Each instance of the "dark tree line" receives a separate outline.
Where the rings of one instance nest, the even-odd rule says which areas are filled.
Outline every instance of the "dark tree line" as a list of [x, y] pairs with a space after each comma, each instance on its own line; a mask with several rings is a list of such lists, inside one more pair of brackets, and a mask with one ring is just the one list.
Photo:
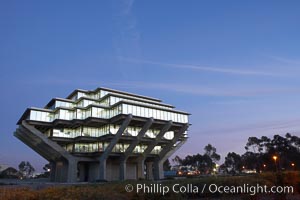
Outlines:
[[255, 170], [258, 172], [264, 171], [287, 170], [294, 170], [299, 169], [300, 163], [300, 138], [296, 136], [292, 136], [291, 134], [287, 133], [284, 137], [279, 135], [274, 135], [272, 139], [265, 136], [260, 137], [262, 138], [253, 137], [249, 137], [245, 147], [246, 151], [242, 156], [233, 152], [228, 153], [225, 159], [224, 167], [227, 169], [230, 169], [235, 172], [239, 172], [245, 169], [250, 169]]
[[202, 155], [198, 153], [199, 154], [193, 155], [189, 155], [187, 156], [183, 159], [178, 156], [176, 156], [172, 161], [178, 165], [185, 165], [185, 166], [189, 165], [194, 167], [199, 170], [203, 173], [211, 173], [216, 166], [216, 162], [220, 160], [220, 155], [216, 153], [216, 148], [214, 147], [210, 144], [208, 144], [204, 149], [205, 153]]
[[[229, 152], [225, 158], [225, 162], [220, 167], [224, 171], [230, 173], [239, 173], [245, 170], [254, 170], [257, 172], [267, 171], [284, 170], [300, 170], [300, 138], [291, 134], [287, 133], [285, 136], [275, 135], [271, 139], [266, 136], [259, 137], [249, 137], [245, 147], [246, 152], [244, 154], [240, 155], [234, 152]], [[177, 165], [189, 165], [194, 167], [198, 169], [202, 173], [211, 173], [216, 166], [216, 162], [220, 160], [220, 155], [216, 153], [216, 148], [209, 144], [204, 148], [205, 153], [203, 155], [199, 154], [193, 155], [187, 155], [184, 159], [177, 156], [171, 161]], [[274, 155], [277, 158], [274, 161]], [[169, 162], [167, 166], [170, 166]]]
[[33, 175], [33, 174], [35, 171], [34, 167], [32, 166], [30, 162], [26, 161], [22, 161], [19, 165], [18, 167], [19, 169], [20, 174], [21, 172], [22, 177], [27, 178], [28, 178]]
[[26, 161], [22, 161], [18, 166], [19, 170], [16, 169], [12, 167], [9, 167], [2, 171], [1, 169], [0, 174], [0, 178], [29, 178], [33, 176], [33, 174], [35, 171], [34, 167], [29, 163], [31, 162]]

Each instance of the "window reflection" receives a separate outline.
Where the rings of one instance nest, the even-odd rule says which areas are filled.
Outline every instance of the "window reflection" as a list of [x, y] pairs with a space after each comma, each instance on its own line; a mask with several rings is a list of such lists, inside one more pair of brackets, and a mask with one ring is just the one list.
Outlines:
[[[106, 149], [109, 143], [105, 142], [94, 142], [92, 143], [83, 143], [67, 144], [62, 146], [66, 149], [66, 150], [70, 152], [81, 153], [85, 153], [102, 152]], [[112, 148], [112, 152], [119, 153], [124, 153], [129, 146], [131, 144], [125, 143], [117, 143], [113, 149]], [[148, 146], [146, 145], [137, 145], [133, 151], [133, 153], [137, 153], [138, 154], [142, 153], [146, 150]], [[151, 154], [159, 154], [162, 149], [162, 147], [160, 146], [155, 146], [151, 152]]]
[[162, 148], [160, 147], [162, 146], [155, 146], [151, 152], [151, 154], [159, 154]]
[[[56, 119], [70, 120], [77, 119], [85, 119], [89, 117], [108, 119], [120, 114], [131, 114], [135, 116], [143, 117], [147, 118], [152, 117], [159, 120], [171, 120], [175, 122], [188, 123], [188, 115], [183, 113], [177, 112], [170, 107], [165, 106], [156, 104], [150, 100], [146, 100], [141, 98], [135, 97], [126, 97], [126, 95], [122, 95], [107, 91], [103, 90], [99, 90], [98, 92], [94, 93], [86, 93], [78, 91], [72, 98], [75, 96], [77, 97], [72, 100], [75, 102], [70, 102], [56, 99], [54, 104], [50, 108], [49, 112], [40, 110], [31, 110], [30, 114], [29, 119], [39, 121], [51, 122]], [[138, 105], [131, 104], [136, 102]], [[104, 107], [99, 107], [99, 105], [106, 106]], [[115, 94], [117, 96], [110, 96]], [[107, 95], [109, 92], [111, 95]], [[101, 98], [100, 100], [96, 98]]]
[[51, 122], [55, 119], [71, 120], [76, 119], [85, 119], [89, 117], [100, 118], [106, 119], [111, 118], [120, 114], [131, 114], [135, 116], [146, 117], [146, 118], [153, 117], [154, 119], [165, 120], [169, 121], [170, 120], [177, 122], [184, 123], [188, 123], [188, 116], [185, 114], [177, 113], [169, 111], [158, 110], [150, 108], [126, 104], [121, 104], [110, 109], [95, 107], [91, 107], [87, 109], [83, 109], [69, 110], [61, 108], [57, 109], [54, 113], [43, 111], [31, 110], [30, 113], [29, 119], [39, 121]]

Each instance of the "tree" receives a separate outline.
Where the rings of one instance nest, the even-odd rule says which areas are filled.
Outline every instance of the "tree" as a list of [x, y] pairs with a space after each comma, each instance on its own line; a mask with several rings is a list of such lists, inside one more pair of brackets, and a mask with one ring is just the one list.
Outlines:
[[19, 170], [23, 177], [27, 178], [31, 176], [31, 174], [32, 176], [35, 170], [31, 164], [29, 164], [31, 163], [27, 161], [23, 161], [19, 164], [18, 168], [19, 166]]
[[271, 158], [275, 155], [278, 156], [277, 164], [280, 169], [296, 169], [300, 164], [300, 141], [299, 137], [291, 135], [292, 134], [288, 133], [284, 136], [274, 135], [272, 139], [271, 139], [263, 135], [260, 139], [255, 137], [249, 137], [248, 141], [245, 147], [247, 151], [246, 153], [242, 155], [242, 161], [248, 169], [256, 169], [257, 172], [261, 171], [274, 170], [274, 160]]
[[7, 168], [1, 172], [0, 173], [0, 178], [19, 178], [19, 174], [17, 170], [16, 169], [12, 167], [9, 167]]
[[225, 163], [224, 163], [227, 168], [231, 168], [231, 171], [236, 172], [240, 172], [242, 167], [242, 160], [240, 155], [235, 153], [236, 152], [229, 152], [225, 158]]
[[174, 159], [171, 160], [177, 165], [182, 165], [182, 160], [177, 154]]
[[43, 174], [39, 175], [39, 177], [44, 178], [49, 178], [50, 177], [51, 165], [52, 164], [49, 163], [45, 164], [43, 168], [45, 172]]
[[49, 172], [51, 169], [51, 165], [52, 164], [48, 163], [44, 165], [43, 169], [45, 172]]
[[204, 154], [201, 158], [201, 160], [199, 164], [199, 169], [200, 171], [205, 173], [206, 174], [210, 173], [212, 172], [214, 167], [215, 167], [215, 164], [210, 157], [206, 154]]
[[171, 166], [168, 158], [163, 164], [163, 169], [164, 171], [168, 171], [171, 170]]
[[245, 153], [241, 156], [242, 160], [242, 161], [244, 165], [247, 169], [256, 169], [257, 165], [256, 163], [257, 161], [257, 157], [255, 153], [251, 152], [249, 152], [249, 151]]
[[252, 146], [252, 149], [254, 153], [258, 153], [262, 151], [263, 149], [261, 145], [262, 140], [261, 140], [256, 137], [250, 137], [249, 136], [248, 141], [245, 147], [245, 148], [248, 152], [249, 150]]
[[205, 155], [209, 156], [213, 162], [216, 162], [220, 160], [220, 155], [216, 153], [216, 148], [214, 147], [210, 144], [208, 144], [208, 145], [204, 147], [205, 153]]
[[271, 142], [270, 138], [266, 137], [267, 136], [262, 136], [261, 139], [260, 143], [261, 149], [265, 154], [268, 150], [269, 148], [268, 144], [270, 143], [270, 140]]

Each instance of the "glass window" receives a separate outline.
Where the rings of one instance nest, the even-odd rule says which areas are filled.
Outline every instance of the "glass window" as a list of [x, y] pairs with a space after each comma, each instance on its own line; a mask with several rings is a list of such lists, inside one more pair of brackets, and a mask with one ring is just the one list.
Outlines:
[[117, 112], [119, 112], [116, 114], [121, 114], [122, 112], [122, 105], [118, 105], [118, 107], [116, 108], [118, 108]]
[[160, 110], [156, 110], [157, 118], [157, 119], [161, 119], [160, 116], [161, 111]]
[[141, 112], [140, 115], [143, 117], [145, 117], [145, 108], [143, 107], [140, 108]]
[[103, 148], [104, 150], [108, 147], [109, 143], [105, 142], [103, 144]]
[[74, 119], [73, 118], [73, 112], [71, 111], [66, 110], [65, 113], [66, 117], [65, 115], [65, 119], [70, 120]]
[[36, 112], [36, 120], [40, 120], [41, 122], [41, 112], [37, 111]]
[[115, 97], [111, 96], [110, 99], [110, 104], [111, 102], [110, 106], [111, 105], [115, 104], [116, 100]]
[[150, 114], [149, 115], [154, 118], [154, 114], [153, 109], [150, 108], [149, 111]]
[[152, 110], [154, 119], [155, 118], [157, 118], [157, 110], [153, 109]]
[[133, 113], [133, 110], [132, 105], [128, 105], [128, 113], [131, 114]]
[[79, 119], [83, 119], [83, 114], [82, 110], [78, 109], [76, 111], [76, 118]]
[[132, 114], [135, 115], [136, 115], [136, 106], [132, 106]]
[[123, 111], [122, 113], [125, 114], [129, 114], [128, 111], [128, 105], [126, 104], [122, 104], [123, 109], [122, 107]]
[[98, 149], [101, 153], [103, 150], [103, 144], [104, 143], [100, 142], [98, 144]]
[[90, 108], [86, 110], [85, 113], [85, 118], [87, 118], [91, 116], [91, 108]]
[[78, 92], [77, 95], [77, 99], [78, 99], [85, 96], [85, 94], [81, 92]]
[[188, 121], [188, 116], [186, 114], [184, 117], [184, 123], [187, 123]]
[[167, 120], [167, 111], [162, 112], [164, 113], [163, 119], [166, 120]]
[[137, 111], [136, 115], [139, 116], [141, 116], [141, 107], [137, 106]]
[[147, 118], [149, 117], [148, 112], [148, 108], [144, 108], [142, 112], [144, 113], [142, 113], [144, 117], [148, 117]]

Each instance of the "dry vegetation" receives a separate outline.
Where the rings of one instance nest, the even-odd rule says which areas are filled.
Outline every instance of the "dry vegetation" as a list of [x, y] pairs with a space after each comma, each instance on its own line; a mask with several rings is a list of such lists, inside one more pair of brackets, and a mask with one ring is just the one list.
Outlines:
[[[32, 187], [26, 186], [0, 186], [0, 200], [76, 200], [88, 200], [115, 199], [117, 200], [136, 199], [196, 199], [200, 198], [207, 199], [251, 199], [260, 199], [264, 196], [264, 200], [266, 195], [260, 194], [255, 196], [245, 195], [229, 195], [211, 194], [207, 192], [203, 194], [179, 194], [169, 193], [163, 197], [161, 194], [136, 194], [135, 192], [127, 193], [124, 188], [127, 183], [134, 185], [137, 183], [154, 183], [147, 181], [126, 181], [124, 182], [114, 182], [102, 184], [75, 185], [65, 186], [55, 186], [45, 187], [42, 189], [32, 189]], [[267, 173], [259, 175], [239, 177], [241, 176], [221, 177], [206, 177], [178, 180], [172, 180], [164, 181], [162, 185], [167, 185], [171, 187], [173, 184], [178, 183], [181, 185], [192, 184], [201, 187], [205, 184], [209, 184], [212, 183], [220, 185], [237, 185], [247, 184], [252, 185], [261, 184], [265, 184], [269, 186], [280, 185], [292, 185], [294, 188], [294, 194], [289, 196], [285, 199], [298, 199], [300, 191], [300, 172], [288, 172], [279, 177], [272, 173]], [[269, 195], [270, 199], [274, 199], [274, 196]], [[283, 195], [279, 198], [285, 198]]]

